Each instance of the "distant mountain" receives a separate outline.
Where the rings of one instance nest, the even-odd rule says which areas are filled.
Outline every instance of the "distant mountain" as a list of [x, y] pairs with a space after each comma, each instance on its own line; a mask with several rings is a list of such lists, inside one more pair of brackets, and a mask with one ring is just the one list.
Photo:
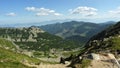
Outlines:
[[101, 25], [108, 24], [116, 24], [118, 22], [112, 21], [108, 21], [106, 22], [100, 23]]
[[45, 25], [49, 24], [58, 23], [59, 22], [60, 23], [68, 21], [71, 21], [71, 19], [67, 19], [63, 20], [53, 20], [40, 22], [35, 22], [23, 23], [22, 22], [20, 23], [21, 22], [15, 23], [10, 24], [10, 23], [6, 24], [4, 23], [5, 24], [0, 24], [0, 27], [17, 27], [15, 28], [20, 27], [24, 27], [37, 26]]
[[61, 37], [65, 39], [75, 40], [76, 41], [83, 42], [83, 43], [88, 41], [88, 39], [99, 32], [103, 30], [109, 26], [114, 24], [114, 22], [112, 21], [105, 23], [98, 24], [89, 22], [79, 21], [70, 21], [66, 22], [53, 24], [51, 24], [40, 26], [40, 28], [50, 33]]

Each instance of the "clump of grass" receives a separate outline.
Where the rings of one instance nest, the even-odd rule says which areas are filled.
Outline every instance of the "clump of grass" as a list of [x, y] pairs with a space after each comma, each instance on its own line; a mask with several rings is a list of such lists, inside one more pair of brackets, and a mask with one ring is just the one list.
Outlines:
[[21, 63], [17, 62], [0, 62], [0, 68], [33, 68], [31, 67], [26, 66]]
[[112, 50], [120, 50], [120, 37], [115, 37], [111, 39], [112, 43], [112, 48], [111, 46]]
[[89, 59], [83, 59], [82, 62], [82, 64], [76, 64], [75, 67], [78, 68], [86, 68], [91, 64], [91, 60]]
[[91, 62], [91, 60], [89, 59], [83, 59], [82, 64], [82, 68], [85, 68], [89, 66]]

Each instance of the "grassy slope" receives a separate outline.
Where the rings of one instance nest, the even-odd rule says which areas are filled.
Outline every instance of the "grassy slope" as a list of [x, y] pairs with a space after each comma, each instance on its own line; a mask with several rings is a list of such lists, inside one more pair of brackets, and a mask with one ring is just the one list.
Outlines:
[[14, 44], [10, 41], [3, 39], [0, 38], [0, 47], [4, 48], [8, 47], [10, 49], [16, 49], [15, 45], [12, 45]]
[[32, 68], [27, 66], [26, 66], [18, 62], [6, 62], [4, 63], [0, 62], [0, 68]]
[[110, 47], [114, 50], [120, 50], [120, 37], [113, 37], [115, 38], [111, 39], [112, 43], [112, 47]]
[[[23, 61], [27, 61], [29, 63], [39, 63], [39, 60], [38, 60], [34, 58], [29, 57], [26, 55], [15, 52], [11, 50], [9, 50], [15, 48], [15, 47], [12, 42], [9, 41], [4, 39], [0, 39], [0, 68], [30, 68], [26, 66], [21, 63]], [[7, 46], [9, 49], [5, 49]]]

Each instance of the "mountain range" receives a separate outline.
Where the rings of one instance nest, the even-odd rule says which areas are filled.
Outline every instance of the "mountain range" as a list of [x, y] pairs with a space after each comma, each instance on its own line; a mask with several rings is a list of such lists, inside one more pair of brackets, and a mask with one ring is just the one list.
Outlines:
[[[89, 56], [92, 54], [93, 57], [93, 53], [96, 54], [102, 55], [104, 58], [103, 54], [106, 55], [109, 53], [114, 54], [116, 58], [117, 56], [119, 59], [120, 48], [119, 43], [120, 45], [119, 39], [120, 41], [120, 23], [119, 21], [116, 25], [115, 22], [111, 21], [104, 23], [98, 24], [89, 22], [77, 21], [70, 21], [68, 22], [52, 24], [41, 26], [21, 27], [16, 27], [18, 28], [12, 27], [1, 27], [0, 30], [0, 67], [3, 68], [11, 67], [14, 68], [31, 68], [31, 65], [38, 65], [41, 63], [59, 63], [57, 62], [53, 62], [53, 60], [57, 60], [58, 59], [62, 60], [61, 62], [67, 61], [71, 64], [67, 66], [69, 66], [78, 68], [82, 66], [84, 68], [87, 66], [90, 66], [91, 61], [93, 61]], [[51, 62], [50, 62], [46, 59], [52, 59]], [[60, 57], [62, 56], [66, 57], [65, 59]], [[82, 59], [79, 58], [82, 57]], [[100, 61], [100, 62], [104, 63], [101, 61]]]
[[86, 43], [88, 40], [89, 39], [96, 34], [110, 26], [116, 23], [113, 21], [109, 21], [104, 23], [100, 23], [100, 24], [90, 22], [78, 21], [70, 21], [66, 22], [53, 24], [51, 24], [40, 26], [41, 30], [42, 28], [43, 30], [55, 35], [64, 38], [62, 39], [73, 40], [83, 43]]

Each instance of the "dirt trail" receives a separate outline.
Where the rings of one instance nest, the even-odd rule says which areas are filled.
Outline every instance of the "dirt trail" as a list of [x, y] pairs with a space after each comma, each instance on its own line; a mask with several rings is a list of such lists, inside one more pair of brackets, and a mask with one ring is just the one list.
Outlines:
[[72, 67], [67, 67], [68, 64], [46, 64], [42, 63], [38, 65], [32, 65], [27, 63], [23, 63], [26, 65], [30, 67], [43, 68], [70, 68]]
[[69, 68], [71, 67], [66, 67], [66, 65], [62, 64], [41, 64], [36, 68]]

